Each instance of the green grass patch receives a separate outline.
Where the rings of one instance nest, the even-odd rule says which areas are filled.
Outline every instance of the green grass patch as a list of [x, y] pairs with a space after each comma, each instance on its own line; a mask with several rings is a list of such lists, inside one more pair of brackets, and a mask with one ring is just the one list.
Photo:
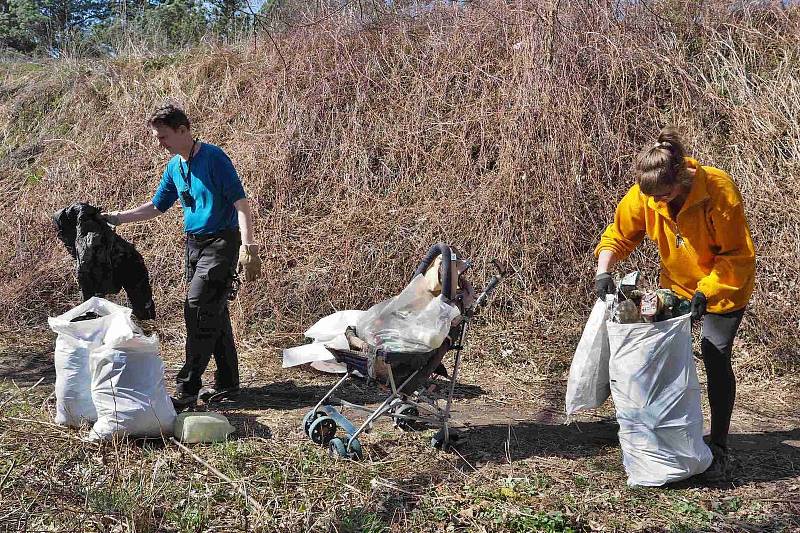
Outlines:
[[338, 518], [337, 529], [340, 533], [387, 533], [389, 530], [389, 525], [376, 513], [363, 508], [354, 508], [346, 511]]

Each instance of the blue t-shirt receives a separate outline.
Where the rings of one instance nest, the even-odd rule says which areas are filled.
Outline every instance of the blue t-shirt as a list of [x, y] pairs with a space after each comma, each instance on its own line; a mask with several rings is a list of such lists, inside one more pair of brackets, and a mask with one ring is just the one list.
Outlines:
[[[246, 196], [236, 171], [230, 159], [220, 147], [203, 142], [191, 161], [191, 178], [187, 172], [187, 163], [177, 154], [168, 163], [158, 188], [152, 200], [155, 207], [163, 213], [179, 199], [183, 210], [185, 233], [208, 234], [238, 227], [237, 213], [233, 204]], [[189, 189], [194, 206], [186, 206], [180, 192]], [[189, 188], [182, 175], [181, 168], [189, 181]]]

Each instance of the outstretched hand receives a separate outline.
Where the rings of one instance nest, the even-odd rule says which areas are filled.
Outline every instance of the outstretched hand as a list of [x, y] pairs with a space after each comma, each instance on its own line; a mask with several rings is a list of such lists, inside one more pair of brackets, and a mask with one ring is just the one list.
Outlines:
[[612, 277], [610, 273], [606, 272], [595, 275], [595, 288], [597, 296], [600, 300], [605, 300], [606, 295], [615, 293], [617, 289]]
[[121, 222], [117, 212], [110, 212], [108, 213], [101, 213], [100, 216], [103, 219], [109, 224], [115, 226], [120, 226]]

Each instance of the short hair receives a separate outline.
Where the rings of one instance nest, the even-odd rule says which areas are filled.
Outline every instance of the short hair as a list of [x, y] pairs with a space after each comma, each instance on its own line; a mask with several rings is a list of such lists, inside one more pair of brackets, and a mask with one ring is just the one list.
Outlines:
[[171, 104], [167, 104], [157, 107], [151, 114], [147, 122], [148, 126], [167, 126], [173, 129], [177, 129], [181, 126], [191, 127], [190, 121], [184, 111], [180, 108]]
[[693, 177], [688, 173], [685, 160], [686, 154], [686, 149], [678, 131], [672, 127], [662, 129], [655, 143], [644, 148], [637, 156], [634, 169], [636, 180], [640, 187], [641, 192], [649, 196], [663, 192], [667, 187], [671, 187], [678, 183], [687, 188], [691, 188]]

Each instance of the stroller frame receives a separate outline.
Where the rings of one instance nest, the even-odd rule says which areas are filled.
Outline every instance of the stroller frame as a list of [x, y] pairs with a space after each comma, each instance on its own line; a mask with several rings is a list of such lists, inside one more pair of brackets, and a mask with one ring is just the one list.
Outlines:
[[[452, 327], [442, 346], [429, 352], [412, 354], [387, 352], [370, 346], [367, 356], [357, 351], [328, 348], [337, 361], [346, 363], [347, 371], [304, 417], [303, 428], [314, 443], [328, 445], [331, 455], [359, 460], [364, 454], [358, 437], [371, 429], [375, 420], [384, 415], [391, 417], [398, 428], [405, 430], [413, 430], [422, 425], [440, 429], [431, 440], [431, 446], [447, 450], [454, 436], [450, 423], [453, 397], [462, 360], [462, 352], [470, 322], [478, 309], [486, 304], [499, 283], [514, 272], [496, 260], [492, 260], [498, 272], [492, 276], [481, 293], [463, 309], [458, 323]], [[386, 377], [391, 393], [376, 409], [335, 398], [334, 394], [347, 380], [356, 376], [356, 372], [370, 380], [370, 363], [385, 362]], [[432, 246], [413, 276], [425, 272], [437, 255], [442, 254], [445, 275], [442, 281], [442, 290], [453, 302], [458, 280], [448, 275], [451, 268], [450, 259], [455, 257], [447, 245], [440, 243]], [[422, 387], [434, 369], [449, 351], [456, 351], [446, 396], [436, 395]], [[403, 359], [427, 356], [428, 365], [416, 368], [399, 383], [392, 365], [402, 364]], [[342, 407], [368, 415], [357, 428], [341, 411]], [[346, 433], [345, 438], [334, 438], [338, 426]], [[445, 400], [445, 406], [440, 408], [437, 402]], [[468, 260], [462, 273], [470, 267]], [[426, 375], [420, 375], [425, 369]]]

